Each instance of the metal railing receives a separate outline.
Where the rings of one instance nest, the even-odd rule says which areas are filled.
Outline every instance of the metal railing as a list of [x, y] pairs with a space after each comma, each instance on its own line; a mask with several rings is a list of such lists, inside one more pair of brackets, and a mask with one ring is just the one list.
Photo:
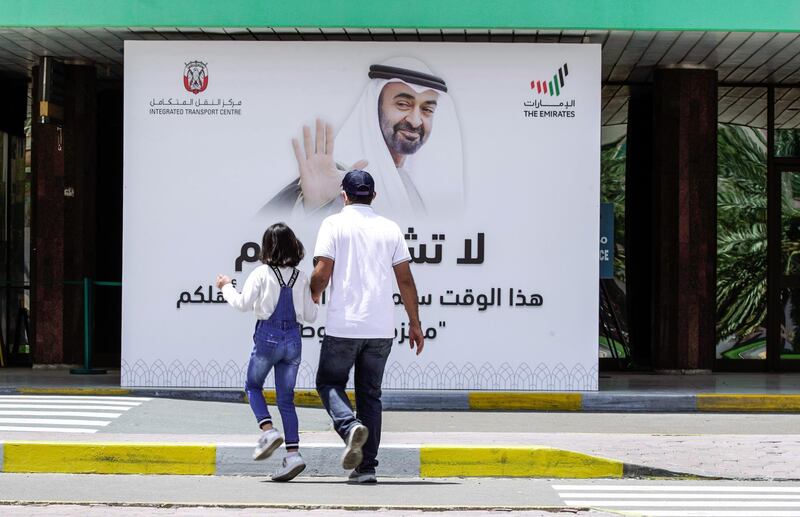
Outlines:
[[70, 374], [104, 374], [108, 371], [104, 369], [96, 369], [91, 366], [92, 360], [93, 332], [92, 318], [93, 312], [92, 300], [93, 286], [100, 286], [121, 287], [122, 283], [115, 281], [96, 281], [84, 276], [83, 281], [65, 281], [65, 285], [83, 285], [83, 311], [84, 333], [84, 359], [82, 368], [70, 368]]

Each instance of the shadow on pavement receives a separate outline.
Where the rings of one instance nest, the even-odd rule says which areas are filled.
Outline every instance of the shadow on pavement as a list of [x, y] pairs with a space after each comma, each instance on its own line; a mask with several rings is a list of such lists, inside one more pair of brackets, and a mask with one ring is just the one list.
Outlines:
[[[415, 479], [411, 480], [404, 480], [395, 478], [388, 480], [379, 479], [378, 484], [364, 484], [360, 485], [356, 483], [348, 483], [346, 479], [330, 478], [323, 479], [315, 478], [304, 478], [302, 479], [296, 479], [291, 481], [292, 484], [342, 484], [350, 486], [378, 486], [382, 485], [411, 486], [431, 486], [458, 485], [462, 483], [450, 481], [428, 481]], [[275, 482], [269, 479], [263, 479], [261, 483], [270, 483], [279, 484], [282, 482]]]

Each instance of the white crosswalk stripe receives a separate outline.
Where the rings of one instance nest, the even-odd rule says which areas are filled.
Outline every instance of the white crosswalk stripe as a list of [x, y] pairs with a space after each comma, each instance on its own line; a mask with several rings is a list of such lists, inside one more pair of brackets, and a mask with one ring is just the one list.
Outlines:
[[83, 396], [66, 397], [58, 396], [27, 396], [22, 395], [18, 396], [0, 396], [0, 402], [9, 403], [9, 402], [44, 403], [71, 403], [94, 404], [109, 404], [131, 406], [135, 406], [141, 404], [145, 400], [131, 400], [127, 397], [105, 397]]
[[24, 409], [28, 408], [43, 409], [77, 410], [115, 411], [126, 411], [137, 406], [109, 406], [105, 405], [101, 406], [86, 405], [48, 404], [40, 404], [36, 403], [32, 404], [4, 404], [0, 403], [0, 409]]
[[4, 426], [0, 425], [0, 431], [31, 432], [63, 433], [78, 433], [89, 434], [96, 433], [97, 429], [73, 428], [52, 427], [50, 426], [44, 427], [22, 426]]
[[616, 511], [631, 515], [662, 517], [777, 517], [800, 516], [800, 486], [769, 486], [718, 484], [709, 482], [701, 485], [691, 485], [675, 483], [659, 485], [653, 484], [616, 484], [612, 485], [590, 484], [572, 484], [552, 485], [565, 505]]
[[[48, 418], [0, 418], [0, 423], [7, 424], [28, 424], [49, 423], [63, 425], [86, 425], [107, 426], [111, 421], [90, 420], [74, 419]], [[43, 414], [41, 416], [47, 416], [49, 415]]]
[[48, 416], [68, 416], [88, 417], [99, 418], [116, 418], [122, 415], [120, 413], [95, 412], [73, 411], [48, 411], [45, 413], [40, 412], [42, 411], [34, 411], [14, 410], [12, 411], [0, 410], [0, 416], [41, 416], [44, 414]]
[[142, 397], [110, 396], [68, 396], [46, 395], [0, 395], [0, 431], [71, 433], [95, 433], [101, 428], [108, 426], [116, 418], [150, 400], [151, 399]]

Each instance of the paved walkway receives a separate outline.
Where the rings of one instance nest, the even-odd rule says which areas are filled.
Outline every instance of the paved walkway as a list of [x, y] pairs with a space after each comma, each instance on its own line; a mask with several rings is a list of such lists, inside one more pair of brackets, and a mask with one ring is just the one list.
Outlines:
[[[484, 391], [384, 390], [384, 408], [392, 410], [512, 410], [537, 411], [629, 412], [763, 412], [800, 413], [800, 374], [748, 374], [670, 375], [614, 373], [601, 375], [599, 392], [488, 392]], [[0, 369], [0, 395], [33, 394], [136, 395], [142, 397], [151, 397], [240, 402], [244, 400], [243, 390], [236, 388], [187, 388], [153, 387], [120, 388], [118, 373], [93, 376], [70, 375], [67, 369]], [[314, 390], [298, 390], [296, 399], [299, 406], [320, 407], [320, 402]]]
[[[483, 459], [500, 464], [520, 461], [531, 475], [545, 472], [532, 470], [531, 464], [555, 464], [562, 459], [582, 470], [573, 476], [580, 477], [592, 460], [585, 458], [576, 461], [574, 453], [610, 460], [619, 468], [606, 472], [603, 461], [594, 473], [613, 477], [651, 475], [655, 469], [690, 475], [734, 479], [800, 479], [800, 414], [638, 414], [499, 412], [385, 412], [381, 459], [383, 473], [405, 476], [419, 476], [427, 460], [440, 465], [444, 448], [454, 464], [479, 464]], [[143, 400], [127, 397], [0, 396], [0, 406], [23, 406], [24, 416], [14, 415], [0, 418], [24, 418], [26, 423], [4, 424], [21, 430], [0, 429], [0, 442], [11, 444], [29, 441], [56, 444], [53, 450], [59, 452], [58, 444], [77, 443], [87, 448], [96, 444], [125, 444], [105, 451], [96, 449], [86, 452], [101, 461], [110, 451], [125, 457], [136, 457], [135, 444], [171, 446], [175, 444], [204, 444], [208, 463], [202, 472], [264, 475], [280, 460], [280, 454], [265, 464], [248, 459], [256, 434], [253, 419], [246, 404], [162, 399]], [[330, 419], [322, 409], [299, 408], [302, 447], [318, 475], [341, 475], [338, 457], [341, 441], [331, 429]], [[542, 447], [565, 451], [565, 455], [543, 457]], [[426, 449], [435, 449], [439, 459], [424, 456]], [[647, 467], [651, 472], [639, 472], [633, 467]], [[103, 415], [114, 410], [119, 416], [113, 418]], [[30, 457], [42, 457], [40, 453], [27, 452]], [[25, 456], [25, 452], [17, 447], [15, 454]], [[77, 421], [52, 423], [50, 419]], [[0, 411], [18, 412], [17, 407]], [[482, 449], [473, 453], [463, 448]]]
[[[688, 475], [734, 479], [800, 479], [800, 374], [723, 374], [696, 376], [671, 376], [636, 374], [603, 374], [599, 393], [532, 393], [482, 394], [477, 398], [467, 392], [387, 392], [385, 397], [387, 409], [421, 408], [425, 411], [386, 411], [383, 440], [384, 468], [403, 476], [421, 475], [428, 464], [473, 465], [463, 472], [482, 472], [480, 462], [494, 462], [501, 471], [517, 460], [522, 473], [561, 472], [530, 467], [537, 462], [557, 467], [562, 460], [586, 473], [587, 465], [602, 475], [612, 471], [614, 477], [654, 474], [654, 469]], [[119, 454], [137, 456], [130, 444], [168, 445], [191, 442], [204, 445], [209, 464], [202, 467], [206, 473], [264, 474], [266, 466], [256, 469], [247, 457], [253, 440], [252, 421], [246, 405], [202, 400], [207, 392], [226, 400], [242, 402], [241, 390], [157, 390], [137, 398], [118, 388], [118, 376], [72, 376], [65, 370], [0, 369], [0, 441], [4, 442], [6, 468], [14, 453], [7, 445], [24, 441], [75, 442], [87, 447], [97, 443], [128, 444], [116, 450]], [[317, 464], [317, 475], [339, 475], [335, 449], [341, 446], [323, 410], [300, 408], [303, 448]], [[509, 412], [467, 411], [476, 400], [482, 409], [503, 409]], [[319, 404], [312, 393], [300, 395], [300, 403]], [[773, 412], [782, 414], [737, 414], [737, 411]], [[563, 456], [542, 452], [542, 448], [553, 448]], [[75, 395], [100, 389], [94, 396]], [[426, 448], [437, 449], [426, 458]], [[95, 451], [96, 458], [103, 458], [103, 451]], [[466, 453], [458, 447], [477, 449]]]

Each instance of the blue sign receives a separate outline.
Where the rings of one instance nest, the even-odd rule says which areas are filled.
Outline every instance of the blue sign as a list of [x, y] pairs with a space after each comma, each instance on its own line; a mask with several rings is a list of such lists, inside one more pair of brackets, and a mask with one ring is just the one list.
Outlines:
[[600, 218], [600, 279], [610, 279], [614, 277], [614, 207], [613, 203], [601, 203]]

